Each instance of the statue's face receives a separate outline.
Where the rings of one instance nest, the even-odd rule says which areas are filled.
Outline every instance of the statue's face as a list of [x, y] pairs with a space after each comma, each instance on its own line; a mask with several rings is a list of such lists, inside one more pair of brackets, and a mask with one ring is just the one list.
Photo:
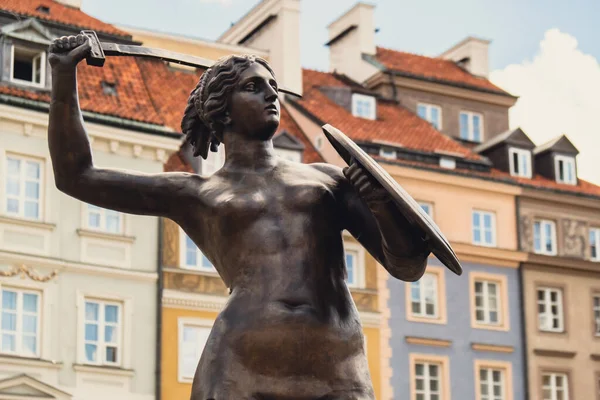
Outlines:
[[267, 140], [271, 138], [278, 128], [280, 119], [280, 105], [277, 93], [277, 83], [269, 71], [262, 65], [258, 63], [253, 63], [241, 74], [238, 83], [233, 90], [229, 103], [229, 117], [231, 121], [231, 129], [235, 132], [262, 140]]

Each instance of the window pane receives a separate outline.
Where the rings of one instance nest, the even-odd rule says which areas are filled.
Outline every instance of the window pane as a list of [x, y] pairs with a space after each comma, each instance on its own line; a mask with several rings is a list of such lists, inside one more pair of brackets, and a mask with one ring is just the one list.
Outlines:
[[2, 322], [1, 326], [3, 331], [16, 331], [16, 313], [10, 313], [6, 311], [2, 313]]
[[108, 232], [115, 233], [120, 233], [121, 229], [120, 228], [120, 215], [114, 211], [110, 210], [106, 210], [106, 229]]
[[26, 175], [27, 179], [39, 180], [40, 176], [40, 167], [39, 163], [35, 162], [27, 161], [26, 166]]
[[424, 365], [420, 363], [416, 363], [418, 364], [415, 364], [415, 368], [416, 376], [423, 376], [424, 372]]
[[421, 118], [426, 119], [427, 117], [427, 110], [426, 106], [422, 105], [418, 105], [417, 112], [417, 113]]
[[96, 303], [86, 302], [85, 309], [86, 320], [91, 321], [98, 321], [99, 317], [98, 315], [99, 309], [99, 305]]
[[541, 226], [540, 222], [535, 222], [534, 225], [534, 247], [535, 251], [541, 251]]
[[92, 324], [86, 324], [85, 327], [85, 340], [88, 341], [98, 341], [98, 325]]
[[37, 312], [37, 309], [38, 295], [29, 293], [24, 293], [23, 296], [23, 307], [24, 311], [29, 312], [33, 312], [33, 313]]
[[430, 121], [436, 129], [439, 129], [440, 127], [440, 119], [439, 112], [438, 108], [434, 107], [432, 108], [431, 109], [431, 121]]
[[25, 216], [29, 218], [38, 218], [38, 202], [26, 201], [25, 202], [24, 212], [25, 210]]
[[437, 377], [438, 375], [438, 366], [436, 365], [429, 365], [429, 376], [432, 377]]
[[97, 362], [97, 345], [93, 344], [86, 344], [85, 347], [86, 360], [90, 362]]
[[20, 169], [21, 161], [17, 159], [11, 158], [9, 157], [7, 160], [7, 172], [9, 175], [16, 176], [20, 175]]
[[203, 253], [202, 256], [202, 267], [205, 269], [214, 269], [214, 267], [210, 261]]
[[348, 283], [352, 283], [351, 284], [355, 283], [355, 279], [354, 272], [355, 274], [354, 267], [354, 256], [351, 254], [346, 254], [345, 258], [348, 277]]
[[484, 226], [487, 229], [491, 229], [492, 227], [492, 219], [491, 214], [487, 213], [485, 214], [483, 214]]
[[117, 349], [116, 347], [108, 346], [110, 347], [106, 347], [106, 360], [107, 362], [116, 363], [117, 361]]
[[117, 330], [115, 326], [105, 326], [105, 335], [104, 339], [106, 343], [117, 343], [117, 336], [116, 334]]
[[461, 112], [459, 121], [460, 125], [460, 138], [468, 140], [469, 138], [469, 128], [468, 121], [469, 119], [467, 114]]
[[480, 142], [481, 140], [481, 120], [480, 116], [477, 115], [473, 115], [473, 141]]
[[106, 305], [105, 308], [105, 321], [110, 323], [114, 323], [118, 322], [118, 307], [115, 305]]
[[17, 304], [17, 293], [15, 292], [10, 291], [6, 290], [2, 290], [2, 306], [3, 310], [16, 310]]
[[16, 338], [14, 334], [8, 334], [4, 333], [2, 336], [2, 351], [13, 352], [17, 351], [16, 350]]
[[25, 336], [22, 338], [23, 352], [26, 354], [32, 354], [32, 355], [36, 354], [37, 349], [36, 337], [34, 336]]
[[88, 226], [92, 228], [100, 228], [101, 224], [101, 215], [97, 213], [91, 212], [89, 213], [88, 214]]
[[20, 195], [20, 183], [18, 179], [11, 177], [10, 176], [7, 180], [6, 191], [7, 191], [7, 195], [18, 196]]
[[37, 317], [35, 316], [27, 315], [23, 315], [23, 332], [29, 334], [36, 334], [37, 332]]
[[186, 235], [186, 265], [191, 266], [196, 266], [197, 264], [197, 248], [195, 244], [191, 239], [190, 237]]
[[19, 213], [19, 204], [18, 200], [14, 199], [7, 199], [7, 212], [12, 213]]

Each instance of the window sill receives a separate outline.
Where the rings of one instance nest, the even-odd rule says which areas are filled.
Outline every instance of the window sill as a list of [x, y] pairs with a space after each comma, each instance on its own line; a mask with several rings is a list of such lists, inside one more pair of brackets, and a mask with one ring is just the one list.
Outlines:
[[136, 238], [132, 236], [128, 236], [120, 234], [108, 233], [100, 231], [96, 231], [87, 229], [78, 229], [77, 232], [80, 237], [86, 237], [100, 239], [115, 241], [126, 243], [135, 243]]
[[191, 273], [195, 275], [209, 276], [212, 277], [220, 277], [220, 276], [216, 270], [206, 270], [185, 266], [179, 266], [179, 268], [170, 268], [169, 271], [181, 273]]
[[4, 223], [24, 226], [32, 228], [41, 229], [51, 231], [56, 228], [56, 224], [44, 222], [43, 221], [23, 218], [4, 214], [0, 216], [0, 223]]
[[132, 377], [135, 375], [135, 371], [130, 369], [126, 369], [119, 367], [113, 366], [95, 365], [91, 365], [73, 364], [73, 369], [77, 372], [100, 374], [120, 376], [127, 377]]
[[508, 326], [504, 324], [498, 325], [491, 325], [479, 323], [475, 323], [471, 325], [473, 329], [477, 329], [495, 331], [509, 331], [509, 327]]
[[444, 325], [447, 324], [447, 320], [444, 318], [436, 317], [438, 318], [431, 318], [419, 316], [415, 316], [410, 314], [408, 314], [406, 318], [407, 321], [412, 322], [424, 323], [433, 324], [440, 324]]
[[560, 331], [550, 330], [546, 330], [538, 328], [538, 332], [541, 334], [558, 335], [563, 335], [567, 333], [565, 330]]
[[63, 364], [62, 362], [58, 362], [51, 360], [46, 360], [39, 358], [35, 358], [23, 356], [4, 354], [0, 354], [0, 364], [5, 365], [28, 366], [34, 367], [54, 369], [58, 369], [62, 368]]

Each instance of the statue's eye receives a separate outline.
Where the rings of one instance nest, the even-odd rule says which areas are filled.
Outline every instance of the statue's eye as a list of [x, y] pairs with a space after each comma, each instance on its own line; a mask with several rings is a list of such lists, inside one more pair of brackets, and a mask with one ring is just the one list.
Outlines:
[[245, 90], [248, 91], [255, 91], [256, 89], [256, 84], [254, 82], [250, 82], [245, 85]]

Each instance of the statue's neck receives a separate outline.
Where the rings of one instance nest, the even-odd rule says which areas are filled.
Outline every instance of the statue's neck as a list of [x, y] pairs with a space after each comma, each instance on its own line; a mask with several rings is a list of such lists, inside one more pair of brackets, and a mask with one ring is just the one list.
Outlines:
[[262, 172], [273, 169], [276, 164], [276, 158], [272, 140], [267, 140], [249, 139], [239, 135], [230, 135], [224, 136], [225, 154], [225, 163], [223, 168], [226, 170], [249, 170], [257, 172]]

